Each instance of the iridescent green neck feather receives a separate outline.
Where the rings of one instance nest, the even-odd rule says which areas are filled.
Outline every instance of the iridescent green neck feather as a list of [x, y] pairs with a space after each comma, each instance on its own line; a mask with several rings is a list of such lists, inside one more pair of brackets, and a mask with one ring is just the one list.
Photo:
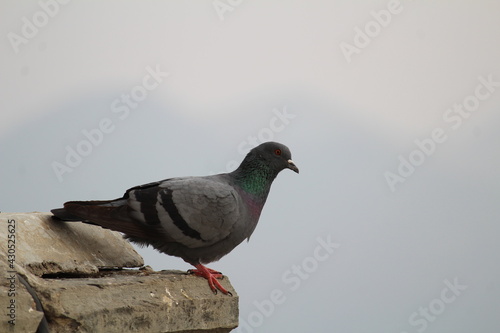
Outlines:
[[270, 165], [258, 160], [250, 160], [248, 161], [243, 161], [239, 168], [233, 172], [234, 178], [236, 182], [245, 192], [261, 199], [266, 199], [273, 181], [277, 175], [277, 172], [273, 170]]

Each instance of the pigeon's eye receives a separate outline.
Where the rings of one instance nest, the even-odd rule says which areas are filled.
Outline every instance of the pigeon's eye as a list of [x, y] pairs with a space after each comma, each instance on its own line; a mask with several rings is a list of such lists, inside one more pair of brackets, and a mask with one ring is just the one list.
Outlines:
[[278, 156], [282, 154], [282, 151], [279, 149], [277, 149], [274, 151], [275, 155], [279, 155]]

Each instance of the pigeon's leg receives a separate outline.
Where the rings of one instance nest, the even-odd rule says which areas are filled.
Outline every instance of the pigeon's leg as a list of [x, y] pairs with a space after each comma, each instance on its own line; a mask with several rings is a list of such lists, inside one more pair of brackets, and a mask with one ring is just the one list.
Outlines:
[[218, 289], [224, 294], [232, 296], [232, 294], [223, 287], [216, 279], [222, 279], [223, 277], [222, 273], [211, 269], [206, 267], [201, 264], [195, 264], [196, 269], [190, 270], [188, 272], [197, 276], [203, 277], [203, 278], [207, 279], [210, 289], [216, 294]]

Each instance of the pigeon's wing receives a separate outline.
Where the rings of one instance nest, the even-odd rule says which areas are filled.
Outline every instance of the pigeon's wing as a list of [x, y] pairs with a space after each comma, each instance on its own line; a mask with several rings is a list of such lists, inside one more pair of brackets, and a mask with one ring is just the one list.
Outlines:
[[126, 195], [129, 214], [134, 220], [144, 224], [156, 227], [161, 226], [168, 241], [179, 243], [191, 248], [197, 248], [211, 245], [224, 239], [233, 231], [240, 218], [242, 213], [240, 197], [234, 187], [219, 179], [211, 177], [191, 177], [187, 178], [175, 178], [156, 183], [135, 187], [127, 191]]

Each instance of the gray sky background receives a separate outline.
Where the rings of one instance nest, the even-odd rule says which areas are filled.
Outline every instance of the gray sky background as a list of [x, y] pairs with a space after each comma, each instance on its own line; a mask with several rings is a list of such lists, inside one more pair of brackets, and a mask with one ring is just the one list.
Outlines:
[[[499, 241], [500, 97], [500, 3], [493, 1], [442, 1], [436, 4], [420, 1], [188, 1], [154, 1], [60, 2], [45, 0], [0, 3], [1, 67], [0, 132], [0, 210], [4, 212], [48, 211], [69, 200], [109, 199], [120, 197], [128, 187], [175, 176], [202, 175], [233, 170], [251, 146], [271, 139], [289, 145], [301, 175], [285, 171], [276, 180], [258, 226], [250, 240], [210, 267], [224, 271], [240, 295], [240, 332], [340, 332], [344, 333], [491, 332], [499, 331], [500, 270], [498, 264]], [[156, 269], [190, 269], [182, 260], [139, 248], [147, 263]], [[67, 156], [73, 150], [79, 157]]]

